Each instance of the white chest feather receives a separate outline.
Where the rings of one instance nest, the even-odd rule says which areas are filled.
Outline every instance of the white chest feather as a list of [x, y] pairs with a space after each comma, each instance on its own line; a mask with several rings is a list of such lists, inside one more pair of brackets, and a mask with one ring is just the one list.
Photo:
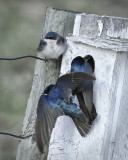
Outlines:
[[56, 42], [56, 40], [50, 40], [46, 39], [45, 42], [46, 40], [47, 44], [41, 52], [40, 54], [42, 54], [40, 55], [47, 59], [51, 58], [55, 59], [59, 59], [57, 58], [62, 54], [63, 54], [66, 49], [66, 45], [67, 47], [66, 43], [62, 44], [63, 45], [58, 45]]

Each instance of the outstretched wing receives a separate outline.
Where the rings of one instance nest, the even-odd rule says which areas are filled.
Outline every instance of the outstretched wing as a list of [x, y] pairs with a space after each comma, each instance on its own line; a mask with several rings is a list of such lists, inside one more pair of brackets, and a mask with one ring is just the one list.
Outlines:
[[71, 72], [73, 73], [66, 74], [62, 76], [58, 79], [56, 84], [61, 91], [65, 100], [69, 103], [70, 101], [70, 96], [72, 91], [74, 90], [78, 87], [79, 87], [81, 83], [82, 83], [86, 80], [95, 80], [95, 77], [92, 75], [86, 73], [80, 72]]
[[38, 105], [37, 111], [37, 115], [35, 129], [35, 136], [37, 145], [41, 153], [47, 152], [46, 151], [48, 147], [52, 131], [53, 127], [54, 128], [56, 121], [59, 116], [64, 115], [63, 111], [59, 108], [55, 108], [51, 106], [48, 100], [48, 97], [46, 95], [42, 95], [40, 98]]

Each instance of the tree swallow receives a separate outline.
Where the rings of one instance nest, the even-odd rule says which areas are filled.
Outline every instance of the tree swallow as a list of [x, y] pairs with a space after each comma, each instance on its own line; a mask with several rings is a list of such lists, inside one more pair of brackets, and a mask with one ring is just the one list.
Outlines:
[[[87, 80], [83, 81], [80, 85], [79, 88], [78, 88], [74, 91], [74, 95], [76, 95], [78, 99], [79, 103], [81, 109], [85, 115], [90, 125], [91, 123], [92, 125], [93, 120], [95, 119], [97, 115], [94, 104], [93, 103], [93, 79], [89, 79], [91, 80]], [[89, 59], [85, 59], [79, 56], [75, 58], [74, 58], [71, 64], [71, 72], [82, 72], [92, 75], [93, 73], [93, 69], [87, 61]]]
[[62, 36], [55, 32], [48, 32], [40, 41], [39, 45], [37, 49], [38, 53], [40, 53], [42, 56], [42, 58], [49, 59], [58, 59], [65, 51], [67, 47], [67, 43], [66, 42]]
[[59, 116], [66, 115], [70, 116], [74, 122], [81, 136], [85, 136], [88, 132], [90, 128], [90, 124], [87, 124], [86, 119], [83, 113], [79, 107], [74, 103], [71, 102], [72, 91], [79, 87], [81, 83], [85, 82], [86, 80], [90, 80], [90, 79], [94, 80], [96, 78], [92, 75], [87, 74], [85, 73], [79, 72], [75, 72], [73, 73], [65, 74], [58, 79], [55, 85], [49, 85], [44, 91], [39, 100], [37, 110], [37, 115], [35, 127], [35, 137], [37, 145], [41, 153], [46, 153], [49, 143], [51, 135], [51, 133], [55, 125], [56, 121]]

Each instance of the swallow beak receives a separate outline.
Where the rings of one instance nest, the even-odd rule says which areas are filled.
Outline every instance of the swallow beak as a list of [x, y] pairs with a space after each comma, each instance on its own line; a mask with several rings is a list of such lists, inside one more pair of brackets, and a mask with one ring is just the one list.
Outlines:
[[35, 50], [39, 52], [44, 48], [41, 48], [39, 45], [37, 49]]
[[44, 49], [44, 45], [45, 47], [47, 44], [47, 42], [42, 39], [41, 38], [38, 48], [36, 50], [39, 52], [43, 50]]

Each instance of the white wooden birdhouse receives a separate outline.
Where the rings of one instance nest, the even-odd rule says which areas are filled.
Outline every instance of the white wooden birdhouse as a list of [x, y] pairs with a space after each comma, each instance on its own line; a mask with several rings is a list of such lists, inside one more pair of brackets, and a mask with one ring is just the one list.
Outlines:
[[[96, 78], [94, 82], [94, 97], [93, 101], [97, 112], [97, 117], [93, 123], [89, 133], [85, 137], [81, 137], [72, 120], [67, 116], [58, 117], [55, 128], [53, 130], [49, 146], [48, 160], [127, 160], [128, 158], [128, 19], [122, 18], [82, 14], [67, 11], [63, 11], [50, 8], [47, 11], [44, 32], [49, 31], [57, 31], [64, 34], [66, 37], [68, 45], [68, 49], [63, 56], [61, 65], [60, 74], [61, 75], [69, 72], [71, 67], [71, 63], [74, 58], [78, 56], [85, 57], [89, 56], [90, 60], [89, 63], [94, 65], [94, 74]], [[42, 64], [42, 62], [37, 62], [35, 72], [32, 89], [24, 122], [23, 131], [24, 134], [30, 131], [34, 132], [34, 121], [35, 113], [31, 109], [36, 110], [37, 101], [47, 83], [55, 82], [59, 73], [58, 65], [51, 63]], [[18, 151], [17, 160], [27, 157], [27, 159], [41, 159], [42, 155], [37, 150], [35, 143], [30, 140], [22, 141], [20, 143]], [[56, 16], [54, 20], [52, 19], [53, 15]], [[35, 95], [36, 100], [32, 100]], [[44, 69], [45, 65], [47, 69]]]
[[55, 159], [71, 159], [84, 160], [82, 159], [91, 160], [106, 160], [117, 159], [124, 160], [128, 158], [128, 116], [127, 118], [128, 110], [128, 99], [127, 95], [128, 91], [127, 87], [128, 75], [127, 76], [128, 70], [128, 20], [119, 18], [91, 15], [81, 14], [76, 16], [73, 34], [67, 37], [68, 48], [66, 52], [63, 57], [60, 74], [64, 74], [70, 71], [72, 61], [75, 57], [79, 56], [83, 57], [90, 56], [90, 62], [94, 63], [94, 72], [96, 79], [94, 83], [94, 102], [96, 109], [98, 115], [96, 119], [93, 124], [91, 129], [87, 136], [83, 138], [79, 134], [75, 126], [70, 118], [64, 117], [60, 118], [52, 136], [49, 153], [49, 159], [53, 160]]

